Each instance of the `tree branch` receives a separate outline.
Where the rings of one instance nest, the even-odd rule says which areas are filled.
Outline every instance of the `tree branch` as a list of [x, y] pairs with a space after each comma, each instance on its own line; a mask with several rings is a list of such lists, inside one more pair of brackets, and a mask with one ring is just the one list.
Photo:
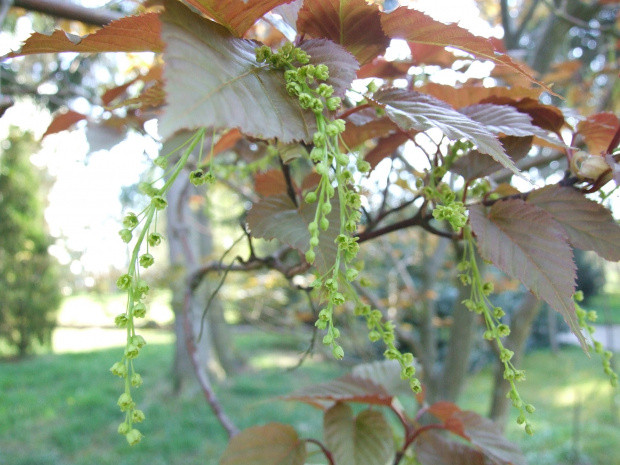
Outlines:
[[62, 0], [14, 0], [13, 7], [20, 7], [28, 10], [42, 13], [59, 18], [81, 21], [82, 23], [98, 26], [103, 26], [115, 20], [117, 20], [125, 16], [123, 13], [97, 8], [88, 8]]

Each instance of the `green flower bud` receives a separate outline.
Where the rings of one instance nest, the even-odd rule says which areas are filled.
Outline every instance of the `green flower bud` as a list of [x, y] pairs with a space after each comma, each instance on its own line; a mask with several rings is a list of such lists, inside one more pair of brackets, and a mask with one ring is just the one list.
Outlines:
[[326, 65], [322, 64], [320, 64], [316, 66], [314, 76], [315, 76], [317, 80], [324, 81], [328, 79], [329, 77], [329, 69]]
[[151, 200], [151, 204], [158, 210], [162, 210], [166, 208], [167, 204], [167, 202], [162, 196], [158, 195], [159, 196], [154, 196]]
[[165, 157], [160, 156], [155, 159], [153, 163], [157, 166], [163, 169], [166, 169], [168, 166], [168, 159]]
[[332, 86], [324, 83], [321, 83], [316, 90], [319, 95], [326, 98], [331, 97], [332, 93], [333, 94], [334, 90]]
[[141, 375], [137, 373], [135, 373], [131, 375], [130, 379], [131, 385], [135, 388], [137, 388], [141, 386], [143, 382]]
[[329, 215], [330, 212], [331, 214], [332, 208], [331, 204], [326, 202], [322, 204], [321, 209], [323, 215]]
[[264, 62], [271, 56], [273, 52], [272, 51], [268, 46], [264, 45], [261, 46], [256, 48], [255, 47], [256, 61], [260, 63]]
[[116, 404], [120, 407], [121, 411], [126, 411], [134, 408], [135, 404], [132, 399], [129, 393], [124, 393], [122, 394], [121, 394]]
[[344, 351], [341, 346], [334, 346], [332, 350], [332, 354], [335, 359], [340, 360], [344, 357]]
[[362, 173], [369, 173], [372, 167], [371, 164], [367, 162], [364, 160], [358, 160], [356, 165], [359, 172]]
[[140, 335], [136, 335], [131, 337], [131, 343], [136, 346], [140, 349], [146, 345], [146, 342], [144, 338]]
[[513, 355], [514, 357], [514, 352], [508, 349], [504, 348], [500, 350], [500, 360], [505, 363], [512, 359]]
[[139, 354], [139, 349], [136, 345], [132, 344], [128, 344], [124, 351], [126, 359], [132, 359], [136, 358]]
[[160, 245], [163, 238], [163, 236], [159, 233], [155, 232], [148, 235], [148, 242], [150, 246], [154, 247]]
[[116, 326], [120, 328], [124, 328], [127, 327], [128, 321], [127, 315], [125, 314], [120, 314], [115, 317], [114, 321]]
[[400, 373], [401, 379], [405, 380], [412, 378], [415, 374], [415, 368], [412, 366], [405, 366], [401, 371], [401, 375]]
[[325, 330], [327, 327], [327, 321], [319, 320], [318, 320], [315, 322], [315, 326], [320, 330]]
[[491, 282], [485, 282], [482, 286], [482, 291], [485, 296], [487, 296], [491, 294], [494, 290], [494, 284]]
[[336, 292], [331, 297], [331, 302], [335, 305], [343, 305], [346, 300], [342, 293]]
[[124, 243], [128, 243], [131, 241], [132, 237], [132, 232], [128, 229], [123, 229], [119, 231], [119, 234], [121, 238]]
[[522, 414], [517, 417], [517, 424], [521, 425], [521, 424], [525, 423], [526, 419], [524, 415]]
[[135, 445], [139, 443], [143, 437], [139, 430], [135, 429], [131, 429], [126, 435], [127, 442], [128, 442], [130, 446], [131, 446]]
[[406, 365], [410, 365], [414, 362], [414, 358], [413, 354], [409, 353], [404, 353], [402, 359], [402, 363]]
[[316, 202], [317, 198], [317, 194], [314, 192], [310, 192], [306, 194], [305, 198], [305, 202], [310, 204]]
[[532, 404], [526, 404], [525, 407], [526, 411], [531, 414], [533, 414], [534, 413], [536, 409], [535, 408]]
[[117, 279], [116, 283], [117, 287], [121, 290], [126, 290], [130, 288], [132, 281], [132, 276], [128, 274], [123, 274]]
[[300, 93], [298, 99], [299, 97], [299, 102], [301, 107], [304, 109], [308, 109], [311, 105], [313, 101], [314, 100], [312, 96], [306, 93]]
[[323, 344], [325, 345], [329, 345], [333, 342], [333, 338], [332, 335], [328, 334], [326, 334], [323, 338]]
[[151, 254], [147, 253], [142, 255], [141, 255], [139, 259], [140, 266], [144, 267], [142, 268], [147, 268], [154, 264], [154, 258]]
[[497, 330], [500, 337], [505, 337], [509, 335], [510, 333], [510, 329], [507, 325], [503, 324], [499, 324], [501, 325], [498, 325]]
[[525, 426], [525, 430], [527, 434], [531, 436], [534, 435], [534, 430], [530, 423]]
[[295, 97], [295, 96], [299, 96], [303, 89], [301, 85], [297, 82], [290, 82], [286, 84], [286, 90], [289, 95]]
[[411, 378], [409, 381], [410, 387], [413, 392], [416, 393], [416, 394], [421, 392], [422, 390], [422, 388], [419, 380], [415, 378]]
[[145, 280], [139, 280], [136, 286], [136, 298], [140, 298], [145, 295], [149, 292], [150, 288]]
[[125, 422], [124, 422], [119, 425], [117, 430], [119, 434], [124, 435], [125, 435], [129, 432], [131, 428], [129, 424]]
[[319, 242], [319, 238], [317, 236], [312, 236], [309, 242], [309, 244], [311, 247], [315, 247], [318, 246]]
[[309, 231], [311, 235], [313, 235], [318, 232], [318, 226], [316, 222], [310, 222], [308, 226], [308, 231]]
[[387, 349], [384, 353], [384, 358], [386, 358], [388, 360], [398, 360], [400, 357], [400, 355], [397, 350], [393, 349]]
[[320, 113], [323, 111], [324, 107], [323, 103], [320, 99], [316, 98], [318, 99], [313, 99], [310, 105], [310, 108], [316, 113]]
[[326, 100], [326, 105], [329, 111], [335, 111], [340, 107], [341, 103], [341, 99], [338, 97], [331, 97]]
[[311, 265], [314, 263], [316, 256], [313, 250], [308, 250], [305, 255], [305, 258], [307, 262]]
[[144, 318], [146, 313], [146, 307], [144, 303], [140, 302], [139, 302], [132, 307], [133, 316], [139, 318]]
[[122, 362], [117, 362], [113, 364], [113, 365], [110, 369], [113, 375], [118, 376], [123, 378], [126, 377], [127, 373], [127, 369], [124, 363]]
[[584, 297], [584, 295], [583, 291], [580, 290], [576, 292], [573, 297], [575, 301], [579, 302], [583, 301]]
[[493, 312], [494, 316], [498, 319], [502, 318], [505, 314], [505, 313], [501, 307], [494, 307]]
[[355, 280], [359, 273], [356, 269], [352, 268], [348, 268], [350, 269], [347, 269], [345, 277], [348, 282], [351, 282]]
[[139, 223], [139, 220], [135, 213], [128, 213], [123, 219], [122, 223], [124, 227], [128, 229], [132, 229], [136, 227]]
[[332, 327], [332, 335], [334, 339], [336, 339], [340, 337], [340, 333], [339, 329], [334, 327], [333, 329]]
[[327, 218], [323, 217], [322, 217], [319, 224], [322, 231], [327, 231], [329, 228], [329, 222]]
[[139, 423], [145, 420], [145, 416], [143, 412], [140, 410], [136, 410], [138, 409], [131, 411], [131, 417], [133, 422], [138, 423]]
[[202, 169], [198, 169], [191, 172], [190, 171], [189, 177], [190, 181], [194, 186], [198, 186], [204, 184], [205, 180], [204, 176], [204, 172]]

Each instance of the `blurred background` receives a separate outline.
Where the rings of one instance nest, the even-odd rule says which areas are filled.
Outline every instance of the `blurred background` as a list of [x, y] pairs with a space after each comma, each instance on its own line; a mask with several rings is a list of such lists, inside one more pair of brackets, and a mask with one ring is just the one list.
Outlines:
[[[132, 449], [115, 432], [121, 419], [115, 402], [122, 385], [107, 369], [121, 357], [126, 335], [114, 326], [114, 316], [125, 311], [126, 295], [116, 290], [115, 281], [126, 269], [130, 251], [117, 235], [124, 213], [141, 210], [148, 200], [137, 188], [140, 181], [158, 179], [162, 174], [152, 163], [163, 148], [157, 134], [157, 110], [125, 110], [113, 117], [105, 93], [129, 83], [122, 91], [134, 95], [147, 81], [140, 81], [159, 60], [151, 53], [82, 55], [65, 53], [22, 57], [0, 62], [0, 465], [121, 464], [216, 464], [228, 438], [207, 406], [186, 353], [180, 316], [187, 275], [199, 265], [216, 262], [227, 252], [226, 262], [249, 253], [241, 224], [254, 199], [243, 177], [209, 187], [207, 193], [179, 187], [176, 199], [181, 208], [160, 221], [168, 239], [155, 253], [156, 264], [144, 275], [153, 286], [141, 332], [149, 343], [139, 360], [145, 382], [138, 395], [147, 420], [142, 429], [147, 440]], [[515, 423], [516, 413], [493, 393], [501, 382], [494, 353], [481, 336], [482, 328], [472, 316], [458, 310], [462, 291], [454, 277], [461, 251], [450, 242], [413, 230], [403, 230], [364, 245], [362, 253], [369, 285], [360, 292], [397, 324], [400, 347], [431, 358], [433, 368], [423, 375], [431, 399], [447, 399], [495, 419], [533, 464], [620, 464], [620, 393], [611, 387], [597, 356], [588, 357], [578, 346], [561, 318], [491, 266], [485, 268], [486, 278], [495, 282], [495, 304], [503, 307], [512, 326], [523, 327], [514, 343], [523, 347], [522, 365], [529, 379], [519, 387], [522, 397], [536, 406], [534, 438], [526, 436]], [[210, 274], [198, 290], [192, 314], [196, 325], [213, 290], [223, 283], [209, 309], [199, 353], [224, 409], [240, 428], [270, 421], [290, 422], [304, 436], [320, 435], [321, 414], [309, 407], [273, 399], [279, 395], [344, 374], [355, 364], [380, 358], [383, 350], [367, 341], [365, 325], [345, 311], [337, 317], [347, 358], [335, 363], [319, 344], [313, 346], [317, 301], [299, 288], [312, 278], [301, 276], [292, 285], [274, 270], [249, 273]], [[477, 34], [497, 38], [512, 55], [524, 61], [567, 100], [544, 102], [565, 106], [568, 120], [573, 109], [584, 115], [605, 111], [618, 113], [618, 2], [510, 0], [404, 1], [442, 21], [456, 21]], [[577, 250], [578, 286], [585, 294], [584, 309], [598, 311], [595, 336], [609, 350], [620, 353], [620, 265]], [[34, 31], [51, 33], [56, 27], [80, 36], [96, 30], [99, 21], [44, 13], [15, 2], [0, 4], [0, 56], [16, 49]], [[462, 57], [456, 65], [417, 65], [411, 79], [452, 85], [476, 79], [488, 86], [504, 82], [492, 73], [493, 65]], [[382, 179], [399, 168], [383, 163], [365, 184], [370, 207], [408, 199], [406, 182], [387, 184]], [[110, 20], [135, 12], [136, 2], [84, 0], [76, 6], [102, 11]], [[262, 156], [261, 147], [234, 146], [222, 155], [226, 161], [252, 163]], [[559, 162], [546, 171], [533, 168], [527, 173], [534, 184], [560, 175], [565, 167]], [[391, 60], [403, 59], [410, 50], [395, 40], [387, 54]], [[63, 130], [51, 130], [50, 124], [61, 115], [77, 116], [73, 124], [64, 123]], [[257, 241], [258, 253], [273, 254], [278, 245]], [[473, 347], [466, 359], [459, 357], [459, 341], [470, 341]], [[617, 192], [606, 203], [618, 218]], [[178, 248], [190, 248], [193, 264]], [[385, 1], [385, 9], [395, 8], [396, 2]], [[174, 241], [181, 229], [185, 242]]]

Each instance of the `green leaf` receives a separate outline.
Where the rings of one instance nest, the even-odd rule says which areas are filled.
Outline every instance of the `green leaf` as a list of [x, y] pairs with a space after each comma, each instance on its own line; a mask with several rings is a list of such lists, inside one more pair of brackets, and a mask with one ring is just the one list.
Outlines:
[[394, 456], [394, 443], [391, 428], [381, 412], [377, 410], [364, 410], [354, 418], [352, 409], [348, 405], [341, 403], [336, 403], [333, 407], [326, 411], [324, 417], [324, 433], [326, 446], [333, 454], [335, 461], [338, 465], [385, 465]]
[[166, 11], [162, 16], [163, 26], [162, 35], [167, 45], [164, 57], [166, 64], [164, 74], [169, 103], [160, 123], [160, 133], [165, 139], [178, 130], [213, 126], [219, 128], [238, 128], [245, 134], [263, 139], [276, 138], [283, 142], [290, 142], [294, 140], [311, 140], [311, 136], [316, 130], [316, 121], [313, 113], [302, 110], [297, 100], [289, 96], [285, 89], [285, 82], [282, 74], [256, 62], [254, 49], [259, 43], [236, 38], [222, 26], [198, 16], [177, 1], [169, 0], [166, 4]]
[[304, 465], [306, 456], [305, 442], [300, 439], [292, 426], [278, 423], [270, 423], [263, 426], [255, 426], [244, 430], [231, 439], [220, 461], [220, 465]]
[[[310, 238], [308, 226], [314, 219], [317, 204], [308, 204], [302, 201], [299, 207], [295, 206], [293, 202], [287, 194], [280, 194], [267, 197], [253, 206], [247, 217], [247, 222], [253, 237], [262, 238], [268, 240], [276, 239], [304, 253], [308, 250]], [[335, 240], [340, 228], [339, 207], [335, 197], [332, 201], [332, 211], [328, 216], [330, 226], [328, 230], [321, 233], [319, 246], [314, 249], [316, 256], [314, 265], [320, 273], [325, 273], [333, 264], [337, 251]]]
[[395, 88], [391, 88], [378, 91], [373, 98], [376, 104], [384, 108], [387, 116], [402, 129], [409, 130], [425, 131], [431, 128], [439, 128], [450, 140], [458, 140], [464, 138], [473, 142], [481, 153], [489, 154], [498, 162], [515, 173], [519, 174], [517, 169], [504, 151], [502, 146], [497, 138], [481, 124], [473, 121], [444, 102], [422, 93]]
[[572, 297], [575, 291], [576, 271], [572, 251], [563, 228], [551, 215], [542, 209], [519, 199], [509, 199], [496, 202], [486, 214], [484, 206], [478, 205], [470, 206], [469, 210], [471, 225], [477, 237], [477, 241], [481, 256], [509, 275], [521, 281], [532, 293], [541, 298], [562, 315], [580, 341], [585, 351], [587, 346], [578, 325]]
[[361, 65], [384, 53], [390, 41], [381, 29], [380, 12], [376, 5], [369, 5], [365, 0], [304, 0], [302, 9], [298, 12], [297, 28], [299, 34], [305, 34], [315, 38], [325, 38], [343, 46], [356, 57]]
[[488, 465], [488, 461], [483, 453], [471, 447], [456, 441], [437, 430], [430, 430], [422, 433], [414, 443], [413, 447], [416, 454], [416, 458], [421, 465]]
[[490, 40], [473, 34], [467, 30], [455, 24], [444, 24], [419, 11], [401, 7], [388, 14], [381, 15], [381, 23], [384, 31], [390, 38], [401, 38], [416, 43], [435, 45], [444, 47], [449, 46], [467, 52], [477, 58], [491, 61], [499, 65], [507, 66], [517, 73], [542, 87], [547, 91], [555, 95], [548, 87], [535, 79], [518, 65], [512, 61], [510, 57], [497, 51]]
[[203, 13], [225, 27], [232, 33], [238, 37], [242, 37], [254, 23], [264, 15], [276, 7], [283, 4], [289, 3], [293, 0], [228, 0], [224, 1], [220, 0], [186, 0], [187, 4], [194, 7], [199, 11]]
[[140, 52], [144, 51], [161, 52], [164, 47], [160, 37], [161, 25], [158, 13], [147, 13], [142, 15], [122, 18], [113, 22], [91, 34], [81, 37], [58, 30], [54, 31], [51, 35], [35, 33], [30, 36], [20, 50], [7, 54], [0, 59], [11, 58], [26, 55], [46, 53], [74, 52], [87, 53], [114, 52]]
[[609, 210], [596, 202], [590, 200], [573, 188], [553, 185], [530, 192], [527, 198], [528, 202], [546, 211], [563, 227], [567, 234], [570, 242], [573, 246], [581, 249], [594, 251], [603, 258], [613, 261], [620, 261], [620, 226], [616, 223]]

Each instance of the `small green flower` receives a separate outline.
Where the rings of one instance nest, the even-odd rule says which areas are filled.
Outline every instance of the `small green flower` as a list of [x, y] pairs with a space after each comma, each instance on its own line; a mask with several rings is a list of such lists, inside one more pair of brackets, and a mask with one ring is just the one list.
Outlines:
[[131, 418], [133, 422], [138, 423], [139, 423], [145, 420], [145, 416], [143, 412], [140, 410], [136, 409], [131, 412]]
[[132, 238], [132, 234], [131, 230], [127, 229], [123, 229], [119, 231], [119, 234], [121, 238], [124, 243], [128, 243], [130, 242]]
[[329, 77], [329, 69], [326, 65], [322, 64], [320, 64], [316, 66], [315, 70], [314, 75], [317, 80], [324, 81], [328, 79]]
[[153, 163], [157, 166], [165, 170], [168, 166], [168, 159], [165, 157], [157, 157], [154, 161]]
[[129, 320], [126, 314], [120, 314], [115, 317], [114, 321], [116, 326], [120, 328], [126, 328]]
[[140, 335], [136, 335], [131, 337], [131, 343], [136, 346], [140, 349], [146, 345], [146, 342], [144, 338]]
[[127, 369], [124, 362], [116, 362], [110, 369], [113, 375], [118, 376], [123, 378], [127, 376]]
[[344, 351], [341, 346], [334, 346], [332, 350], [332, 354], [335, 359], [340, 360], [344, 357]]
[[149, 245], [153, 247], [156, 246], [160, 245], [163, 238], [163, 235], [157, 232], [152, 232], [154, 233], [150, 233], [147, 240], [148, 240]]
[[135, 213], [128, 213], [123, 219], [122, 223], [124, 227], [128, 229], [132, 229], [136, 227], [139, 223], [139, 220]]
[[124, 435], [125, 435], [130, 431], [131, 427], [127, 422], [124, 422], [119, 425], [117, 430], [119, 434]]
[[341, 99], [338, 97], [331, 97], [326, 100], [326, 105], [329, 111], [335, 111], [340, 107], [341, 103]]
[[143, 382], [141, 375], [137, 373], [133, 373], [130, 378], [130, 382], [133, 387], [137, 388], [141, 386]]
[[126, 348], [125, 349], [125, 357], [128, 359], [132, 359], [136, 358], [139, 354], [139, 349], [136, 345], [132, 344], [128, 344]]
[[165, 209], [167, 205], [167, 201], [162, 196], [158, 195], [159, 196], [155, 196], [151, 199], [151, 203], [157, 210], [161, 210]]
[[142, 268], [147, 268], [153, 265], [154, 263], [154, 258], [151, 254], [147, 253], [142, 255], [141, 255], [139, 259], [140, 266], [144, 267]]
[[116, 283], [117, 287], [121, 290], [126, 290], [130, 288], [132, 281], [133, 280], [131, 275], [127, 274], [123, 274], [117, 279]]
[[121, 394], [116, 404], [120, 407], [121, 411], [125, 411], [133, 409], [135, 407], [135, 403], [133, 401], [129, 393], [124, 393], [122, 394]]
[[146, 314], [146, 307], [144, 303], [140, 302], [139, 302], [132, 307], [133, 315], [134, 317], [139, 318], [144, 318]]
[[128, 442], [130, 446], [136, 445], [137, 444], [142, 440], [143, 436], [138, 429], [131, 429], [126, 435], [127, 442]]
[[307, 262], [311, 265], [314, 263], [316, 256], [316, 255], [313, 250], [308, 250], [305, 255], [305, 258]]
[[190, 171], [189, 178], [191, 183], [195, 186], [199, 186], [205, 183], [204, 172], [202, 169], [197, 169], [191, 172]]

